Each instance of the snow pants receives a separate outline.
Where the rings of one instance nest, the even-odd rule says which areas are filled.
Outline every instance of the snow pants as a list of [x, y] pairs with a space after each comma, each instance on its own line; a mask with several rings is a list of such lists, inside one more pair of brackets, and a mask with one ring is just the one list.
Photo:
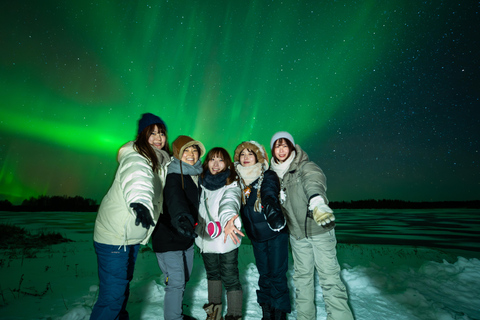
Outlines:
[[217, 280], [221, 280], [224, 287], [227, 292], [230, 291], [243, 290], [239, 280], [238, 259], [238, 248], [226, 253], [219, 254], [215, 253], [202, 253], [202, 258], [203, 258], [207, 276], [207, 280], [213, 281]]
[[259, 290], [257, 290], [257, 302], [261, 305], [265, 304], [287, 313], [291, 313], [291, 306], [287, 278], [286, 274], [288, 270], [288, 233], [280, 233], [274, 238], [263, 242], [259, 242], [251, 240], [257, 267], [259, 274]]
[[327, 313], [327, 320], [350, 320], [354, 319], [351, 311], [348, 305], [348, 295], [345, 286], [340, 277], [340, 267], [337, 260], [336, 253], [336, 239], [334, 229], [326, 233], [298, 240], [290, 235], [290, 242], [294, 263], [294, 273], [293, 278], [296, 289], [296, 300], [297, 320], [315, 320], [316, 316], [314, 281], [314, 267], [319, 275], [319, 283], [322, 289], [325, 306]]
[[156, 255], [159, 266], [164, 276], [165, 285], [164, 308], [164, 320], [182, 320], [184, 291], [192, 271], [194, 254], [194, 247], [193, 245], [186, 250], [180, 251], [171, 251], [159, 253], [157, 251]]
[[120, 247], [117, 245], [110, 245], [94, 242], [94, 247], [97, 255], [99, 283], [99, 293], [98, 298], [93, 308], [90, 319], [93, 320], [99, 319], [103, 320], [116, 319], [130, 319], [126, 307], [129, 295], [129, 284], [133, 277], [134, 267], [140, 245], [129, 245]]

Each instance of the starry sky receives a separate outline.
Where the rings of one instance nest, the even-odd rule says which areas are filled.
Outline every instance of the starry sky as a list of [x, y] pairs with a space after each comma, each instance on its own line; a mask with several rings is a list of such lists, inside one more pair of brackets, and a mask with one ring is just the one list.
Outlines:
[[207, 150], [216, 146], [225, 147], [231, 154], [242, 140], [255, 140], [269, 148], [271, 136], [278, 131], [289, 131], [295, 140], [324, 171], [328, 180], [329, 201], [373, 199], [395, 199], [413, 201], [480, 200], [480, 100], [479, 53], [480, 3], [476, 1], [282, 0], [168, 0], [151, 1], [139, 0], [43, 1], [19, 0], [1, 2], [0, 12], [0, 198], [18, 204], [24, 199], [41, 195], [78, 195], [100, 201], [109, 188], [117, 168], [116, 151], [126, 142], [134, 139], [140, 114], [147, 112], [157, 114], [167, 123], [170, 144], [179, 135], [189, 135], [205, 144]]

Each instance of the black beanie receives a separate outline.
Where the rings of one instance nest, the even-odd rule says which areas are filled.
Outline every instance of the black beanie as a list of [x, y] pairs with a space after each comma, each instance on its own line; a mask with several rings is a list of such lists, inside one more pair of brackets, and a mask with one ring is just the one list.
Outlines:
[[140, 134], [144, 129], [150, 125], [155, 124], [162, 124], [165, 128], [166, 129], [166, 125], [164, 121], [159, 117], [150, 113], [144, 113], [140, 119], [139, 118], [138, 127], [138, 134]]

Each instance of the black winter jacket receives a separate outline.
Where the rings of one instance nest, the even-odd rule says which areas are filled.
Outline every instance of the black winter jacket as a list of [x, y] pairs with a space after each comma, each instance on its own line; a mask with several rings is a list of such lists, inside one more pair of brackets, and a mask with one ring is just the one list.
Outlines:
[[[245, 231], [250, 239], [259, 242], [267, 241], [275, 237], [281, 233], [288, 233], [288, 229], [285, 227], [279, 232], [272, 231], [267, 223], [265, 216], [262, 208], [262, 212], [258, 212], [254, 211], [254, 205], [257, 198], [258, 183], [259, 179], [253, 181], [250, 185], [252, 189], [249, 198], [247, 199], [246, 204], [242, 206], [240, 211]], [[262, 204], [266, 203], [265, 199], [270, 198], [277, 204], [279, 203], [279, 199], [280, 183], [277, 174], [271, 170], [265, 171], [260, 193]], [[279, 204], [277, 210], [281, 210]]]
[[183, 215], [189, 215], [196, 224], [198, 221], [198, 213], [201, 188], [197, 186], [190, 175], [183, 175], [184, 183], [184, 187], [182, 190], [182, 175], [175, 173], [169, 173], [166, 178], [164, 193], [163, 213], [160, 216], [153, 232], [152, 237], [152, 246], [154, 252], [162, 252], [186, 250], [193, 244], [194, 239], [186, 237], [178, 233], [171, 222]]

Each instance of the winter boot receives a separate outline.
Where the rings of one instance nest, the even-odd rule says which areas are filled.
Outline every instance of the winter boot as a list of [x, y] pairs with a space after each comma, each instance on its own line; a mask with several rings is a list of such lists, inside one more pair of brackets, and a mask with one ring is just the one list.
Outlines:
[[241, 290], [234, 290], [236, 291], [231, 291], [227, 292], [227, 315], [225, 319], [225, 320], [229, 319], [234, 320], [243, 318], [242, 317], [242, 309], [243, 295], [243, 291]]
[[208, 280], [207, 284], [208, 290], [208, 301], [210, 305], [210, 303], [217, 304], [221, 304], [222, 302], [222, 284], [221, 280]]
[[286, 314], [285, 312], [281, 310], [275, 309], [274, 312], [274, 316], [273, 320], [286, 320]]
[[266, 304], [261, 304], [262, 310], [262, 320], [274, 320], [274, 309], [270, 306]]
[[204, 305], [203, 308], [207, 314], [207, 316], [206, 320], [223, 320], [222, 315], [222, 304], [218, 304], [210, 303]]

